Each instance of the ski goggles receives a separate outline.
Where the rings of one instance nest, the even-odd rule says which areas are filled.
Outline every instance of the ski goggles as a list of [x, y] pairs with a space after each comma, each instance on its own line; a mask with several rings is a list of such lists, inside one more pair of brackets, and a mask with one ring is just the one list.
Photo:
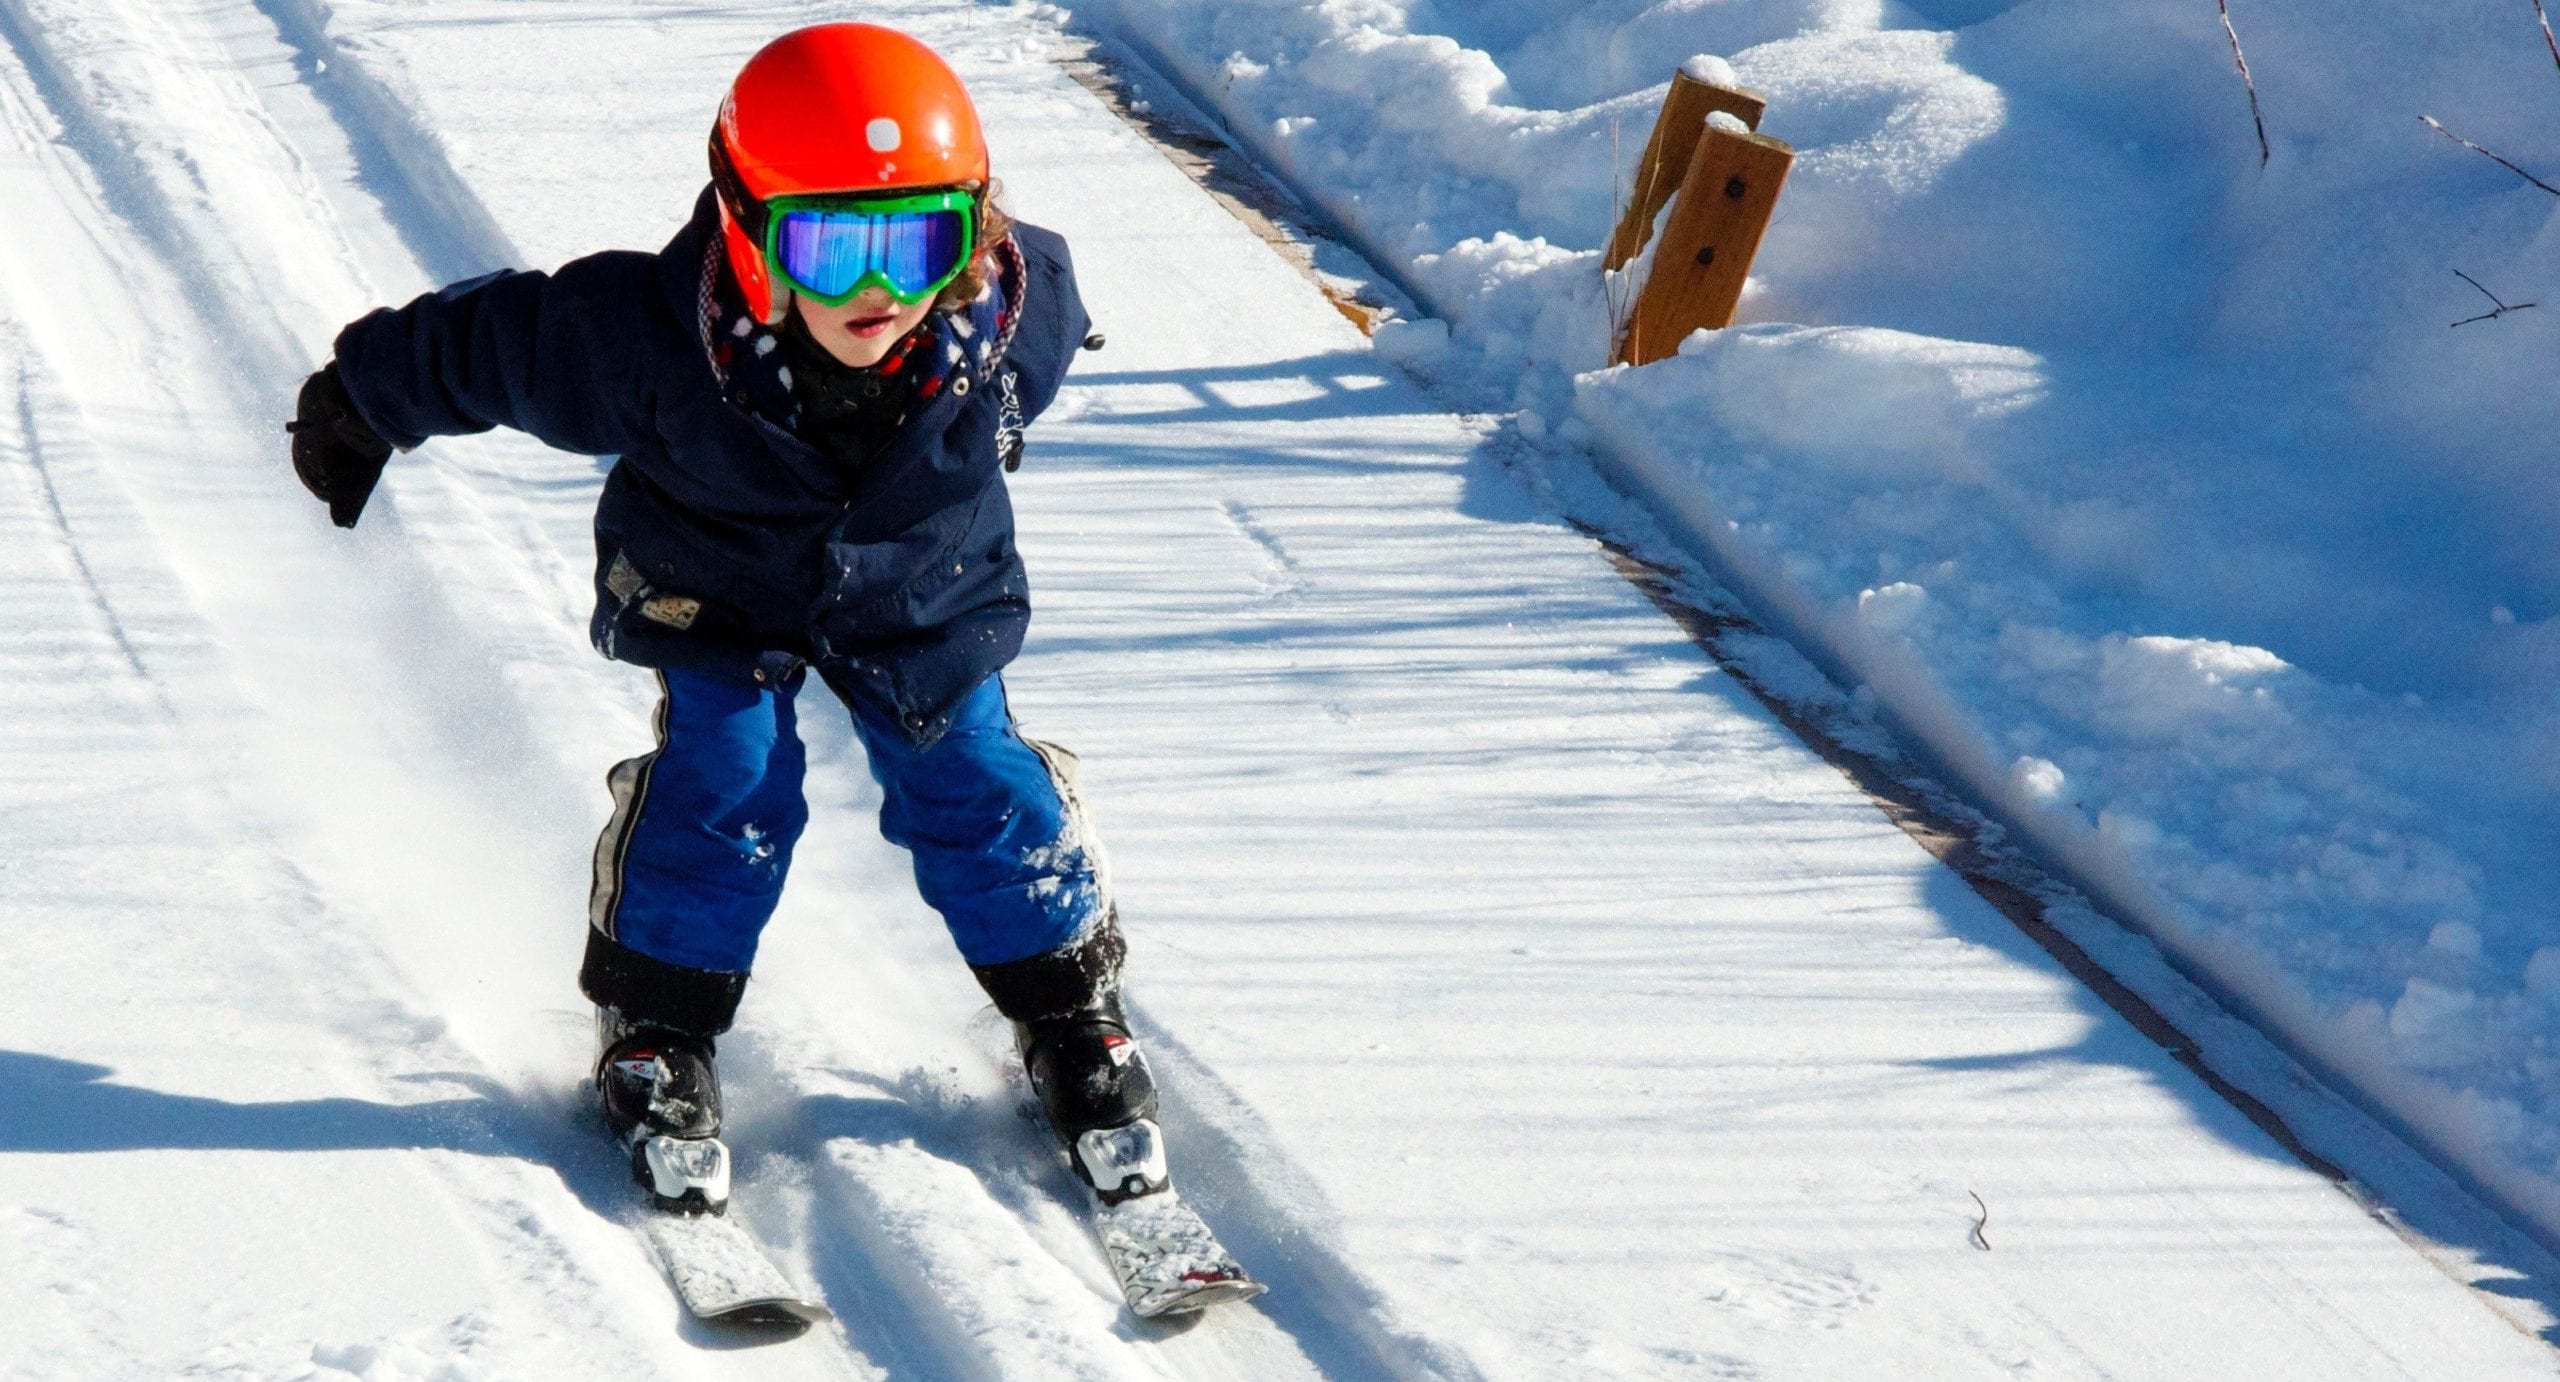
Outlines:
[[911, 306], [940, 292], [968, 265], [975, 248], [977, 197], [969, 190], [945, 189], [909, 195], [858, 199], [841, 196], [777, 198], [769, 204], [764, 249], [767, 262], [802, 294], [831, 307], [843, 305], [868, 287], [880, 286], [898, 303]]

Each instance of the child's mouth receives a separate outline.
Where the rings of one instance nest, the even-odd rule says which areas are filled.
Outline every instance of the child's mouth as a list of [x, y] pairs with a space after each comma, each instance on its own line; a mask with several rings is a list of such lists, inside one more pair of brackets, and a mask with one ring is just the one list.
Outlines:
[[884, 314], [876, 316], [850, 318], [844, 326], [847, 331], [858, 338], [874, 339], [891, 327], [895, 320], [894, 314]]

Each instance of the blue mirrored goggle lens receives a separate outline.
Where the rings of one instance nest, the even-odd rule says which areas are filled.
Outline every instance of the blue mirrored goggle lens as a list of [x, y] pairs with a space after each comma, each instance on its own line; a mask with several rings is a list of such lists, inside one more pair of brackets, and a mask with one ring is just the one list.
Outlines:
[[966, 241], [965, 214], [956, 210], [874, 214], [837, 210], [793, 210], [782, 215], [774, 243], [782, 272], [796, 283], [819, 295], [845, 295], [870, 272], [882, 273], [896, 293], [913, 297], [939, 286], [958, 270]]

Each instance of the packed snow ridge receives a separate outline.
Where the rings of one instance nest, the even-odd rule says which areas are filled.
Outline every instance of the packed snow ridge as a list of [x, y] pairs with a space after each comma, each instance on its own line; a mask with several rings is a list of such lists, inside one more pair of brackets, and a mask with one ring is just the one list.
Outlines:
[[[2548, 178], [2560, 165], [2560, 82], [2528, 8], [2252, 12], [2239, 17], [2273, 145], [2265, 166], [2214, 8], [2170, 0], [2087, 6], [2036, 0], [1598, 0], [1455, 5], [1427, 0], [1097, 0], [1096, 14], [1171, 69], [1421, 296], [1434, 319], [1389, 324], [1379, 348], [1478, 407], [1515, 410], [1522, 434], [1600, 453], [1611, 472], [1683, 508], [1751, 598], [2082, 874], [2123, 881], [2121, 903], [2178, 953], [2560, 1233], [2560, 852], [2550, 848], [2560, 765], [2560, 570], [2556, 311], [2491, 312], [2491, 303], [2560, 302], [2560, 200], [2420, 123], [2421, 115]], [[1601, 245], [1673, 70], [1753, 88], [1799, 156], [1733, 329], [1697, 335], [1661, 365], [1610, 369]]]

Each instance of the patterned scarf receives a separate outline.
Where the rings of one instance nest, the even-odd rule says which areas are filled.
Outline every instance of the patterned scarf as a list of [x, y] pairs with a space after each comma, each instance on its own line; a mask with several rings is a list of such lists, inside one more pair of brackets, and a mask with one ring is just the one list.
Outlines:
[[[1020, 301], [1027, 278], [1019, 245], [1009, 236], [992, 248], [995, 270], [977, 297], [961, 312], [932, 311], [872, 369], [891, 385], [881, 402], [894, 430], [951, 384], [955, 371], [966, 362], [977, 380], [991, 377], [1009, 347], [1020, 318]], [[702, 342], [724, 396], [737, 408], [799, 436], [802, 412], [780, 333], [755, 318], [726, 266], [724, 248], [716, 236], [707, 249], [698, 301]]]

